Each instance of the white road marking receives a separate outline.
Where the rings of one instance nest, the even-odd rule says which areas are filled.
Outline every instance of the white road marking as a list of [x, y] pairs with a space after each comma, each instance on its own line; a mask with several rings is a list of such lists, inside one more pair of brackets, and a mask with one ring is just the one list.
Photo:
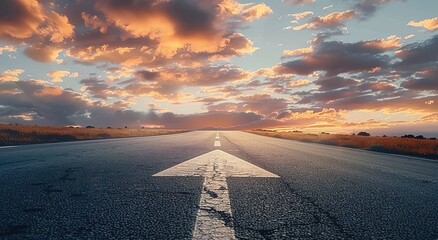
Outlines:
[[216, 139], [219, 139], [219, 136], [216, 136]]
[[214, 144], [215, 147], [220, 147], [221, 146], [221, 142], [219, 141], [215, 141]]
[[210, 152], [186, 161], [158, 173], [152, 176], [200, 176], [204, 177], [203, 186], [195, 226], [193, 233], [193, 239], [236, 239], [234, 229], [230, 202], [226, 177], [257, 177], [278, 178], [279, 176], [220, 150], [215, 150]]
[[0, 146], [0, 149], [9, 148], [15, 148], [19, 146]]

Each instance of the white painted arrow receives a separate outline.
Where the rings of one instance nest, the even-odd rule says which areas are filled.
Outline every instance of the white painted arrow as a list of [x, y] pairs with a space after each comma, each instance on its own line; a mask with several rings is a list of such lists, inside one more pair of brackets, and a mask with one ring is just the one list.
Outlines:
[[226, 177], [253, 177], [278, 178], [278, 176], [232, 155], [220, 150], [215, 150], [210, 152], [186, 161], [156, 174], [153, 176], [200, 176], [204, 177], [204, 181], [193, 235], [193, 239], [236, 239], [234, 231], [230, 202]]

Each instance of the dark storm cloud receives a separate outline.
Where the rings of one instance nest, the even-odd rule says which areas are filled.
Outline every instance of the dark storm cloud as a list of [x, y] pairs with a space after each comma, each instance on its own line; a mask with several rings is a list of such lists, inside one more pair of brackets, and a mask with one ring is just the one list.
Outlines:
[[141, 70], [136, 73], [137, 78], [144, 81], [154, 81], [158, 79], [160, 77], [160, 73], [158, 72], [153, 71]]
[[79, 112], [83, 111], [88, 104], [79, 94], [72, 92], [63, 90], [58, 87], [54, 87], [44, 86], [35, 81], [20, 81], [16, 83], [16, 89], [20, 91], [18, 94], [4, 94], [0, 95], [0, 99], [1, 105], [21, 110], [26, 113], [30, 112], [34, 112], [36, 115], [45, 119], [47, 124], [61, 125], [72, 124], [73, 122], [68, 118], [71, 116]]
[[345, 73], [365, 71], [369, 71], [376, 67], [386, 67], [391, 57], [383, 54], [386, 50], [378, 46], [371, 46], [366, 42], [350, 43], [346, 43], [334, 41], [329, 42], [322, 42], [315, 46], [312, 54], [300, 59], [291, 61], [278, 65], [273, 69], [279, 74], [291, 74], [308, 75], [313, 73], [316, 71], [322, 71], [326, 72], [327, 76], [334, 76], [341, 73]]
[[321, 91], [336, 90], [334, 89], [344, 88], [358, 83], [358, 81], [353, 79], [340, 77], [338, 76], [334, 76], [336, 77], [321, 78], [313, 82], [315, 84], [320, 86], [318, 90]]
[[432, 90], [438, 91], [438, 67], [436, 66], [434, 67], [428, 68], [424, 70], [416, 75], [416, 78], [412, 78], [405, 81], [401, 84], [402, 87], [413, 90], [426, 90], [434, 91]]
[[256, 94], [252, 95], [239, 97], [236, 99], [240, 102], [235, 103], [233, 102], [226, 102], [208, 106], [208, 111], [218, 111], [241, 112], [252, 112], [267, 118], [271, 118], [283, 111], [287, 109], [288, 105], [286, 99], [280, 98], [274, 98], [267, 94]]
[[409, 44], [401, 48], [396, 52], [396, 56], [402, 60], [395, 65], [397, 66], [403, 67], [410, 66], [418, 66], [418, 65], [431, 63], [431, 64], [436, 66], [438, 59], [438, 35], [436, 35], [431, 38], [423, 42]]
[[355, 2], [354, 8], [356, 11], [360, 13], [360, 18], [362, 19], [366, 19], [372, 16], [385, 4], [393, 2], [398, 0], [356, 0]]
[[117, 88], [113, 86], [111, 86], [104, 81], [93, 78], [88, 78], [90, 79], [84, 79], [79, 82], [84, 85], [84, 90], [93, 95], [93, 97], [103, 99], [107, 99], [112, 96], [113, 96], [117, 93], [114, 92], [118, 89]]

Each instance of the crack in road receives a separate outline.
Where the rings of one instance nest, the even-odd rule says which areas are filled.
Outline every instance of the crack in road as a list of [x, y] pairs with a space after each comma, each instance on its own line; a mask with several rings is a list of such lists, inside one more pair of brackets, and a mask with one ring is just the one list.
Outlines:
[[[316, 220], [315, 222], [299, 224], [290, 224], [290, 226], [301, 226], [321, 224], [322, 223], [320, 215], [326, 216], [328, 220], [340, 233], [340, 234], [344, 235], [346, 239], [354, 239], [355, 236], [351, 233], [348, 232], [345, 228], [339, 221], [330, 211], [326, 210], [320, 206], [311, 198], [307, 196], [303, 195], [298, 192], [287, 182], [282, 178], [279, 179], [289, 191], [291, 193], [298, 197], [304, 204], [307, 203], [314, 207], [319, 214], [313, 214], [314, 219]], [[223, 139], [229, 142], [234, 148], [238, 149], [239, 153], [243, 155], [247, 160], [251, 160], [255, 158], [255, 156], [251, 154], [246, 151], [241, 147], [233, 142], [224, 135], [223, 134]], [[244, 229], [258, 232], [261, 236], [265, 238], [262, 233], [260, 234], [260, 229], [250, 228], [244, 228]], [[259, 161], [257, 164], [265, 168], [264, 164], [260, 164]], [[265, 234], [270, 231], [264, 231], [262, 228], [261, 231]], [[271, 230], [274, 231], [274, 232], [280, 228], [278, 227]]]

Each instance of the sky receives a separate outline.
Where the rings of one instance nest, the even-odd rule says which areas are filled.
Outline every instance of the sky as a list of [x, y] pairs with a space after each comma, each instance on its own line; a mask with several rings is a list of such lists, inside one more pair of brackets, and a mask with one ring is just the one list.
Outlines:
[[201, 129], [207, 128], [246, 129], [264, 128], [313, 132], [348, 133], [366, 131], [374, 135], [420, 134], [438, 137], [438, 0], [285, 0], [281, 1], [193, 0], [45, 0], [2, 0], [0, 4], [0, 123], [13, 124], [66, 126], [70, 125], [106, 127]]

